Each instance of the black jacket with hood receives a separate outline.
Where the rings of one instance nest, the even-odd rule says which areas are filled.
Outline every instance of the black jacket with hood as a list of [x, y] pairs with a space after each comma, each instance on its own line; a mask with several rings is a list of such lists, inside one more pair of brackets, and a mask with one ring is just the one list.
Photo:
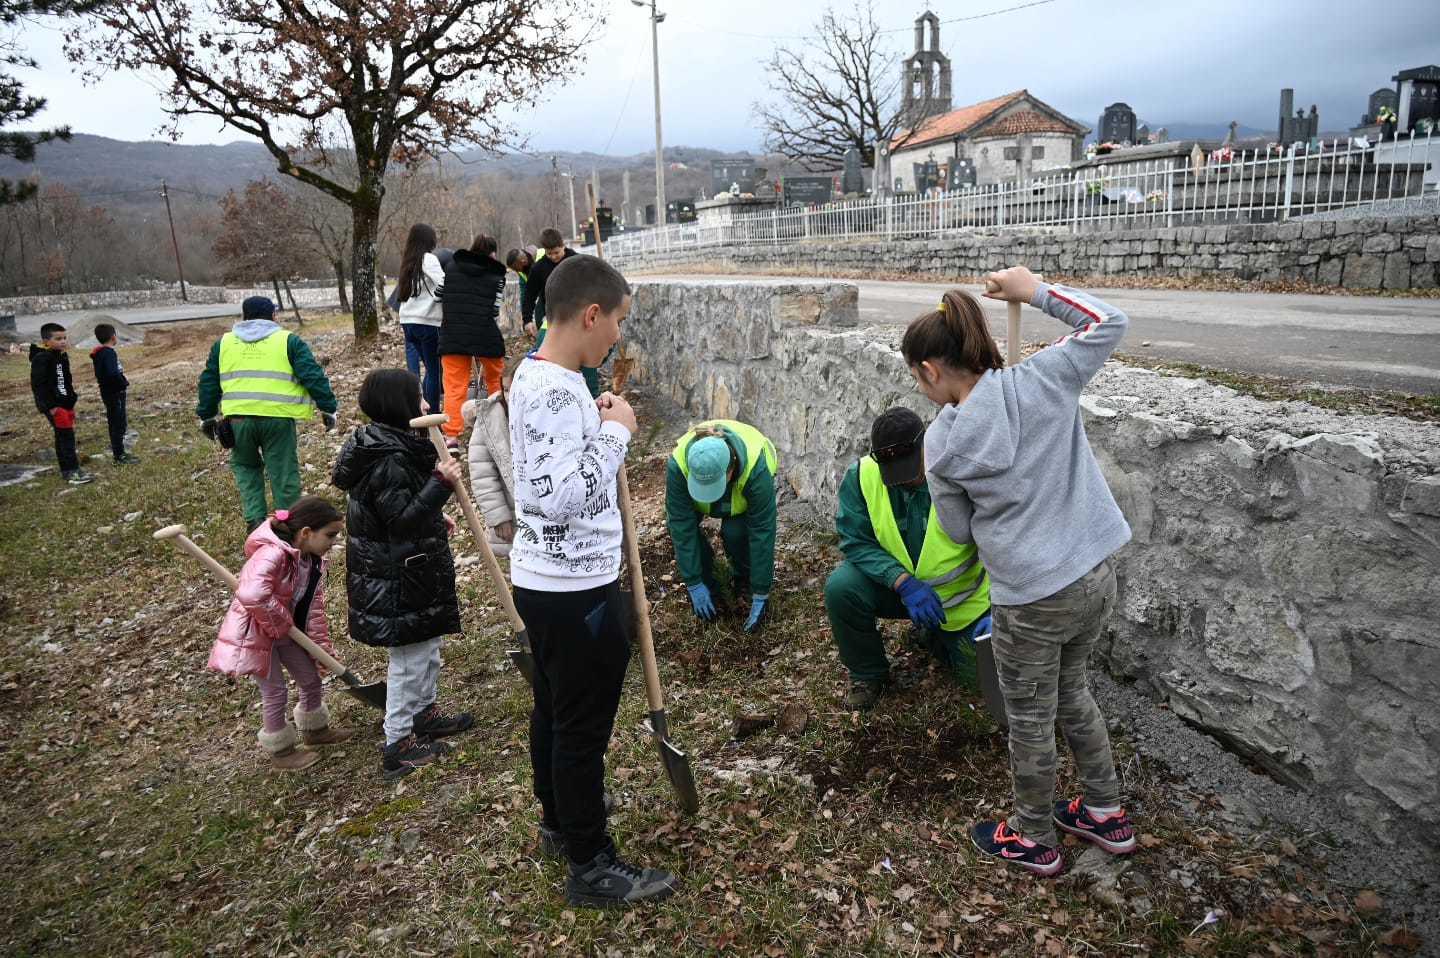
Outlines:
[[[522, 300], [522, 322], [527, 324], [543, 319], [546, 314], [545, 285], [550, 275], [558, 265], [542, 253], [535, 261], [530, 270]], [[561, 262], [578, 254], [568, 247], [564, 247]]]
[[74, 388], [68, 356], [66, 352], [32, 344], [29, 353], [31, 368], [31, 382], [32, 392], [37, 409], [44, 414], [55, 408], [74, 409], [78, 398]]
[[498, 358], [505, 357], [505, 341], [498, 324], [506, 272], [505, 267], [491, 256], [484, 256], [462, 249], [455, 252], [451, 265], [446, 269], [438, 352], [442, 355], [462, 355]]
[[461, 631], [453, 560], [442, 510], [452, 491], [434, 472], [437, 452], [422, 434], [373, 422], [357, 429], [341, 449], [332, 478], [334, 485], [347, 492], [346, 537], [347, 587], [350, 635], [356, 640], [370, 646], [389, 647], [406, 645]]

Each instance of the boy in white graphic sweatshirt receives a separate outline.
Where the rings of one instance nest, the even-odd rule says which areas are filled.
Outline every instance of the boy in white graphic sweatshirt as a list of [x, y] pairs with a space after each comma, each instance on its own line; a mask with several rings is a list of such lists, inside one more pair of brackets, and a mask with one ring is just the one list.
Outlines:
[[575, 255], [557, 266], [546, 283], [548, 333], [542, 346], [518, 368], [510, 394], [510, 421], [516, 512], [511, 568], [516, 607], [527, 626], [536, 662], [530, 745], [535, 792], [542, 806], [541, 843], [546, 853], [569, 860], [566, 898], [572, 905], [606, 907], [668, 897], [676, 882], [665, 872], [622, 862], [607, 831], [604, 803], [604, 757], [613, 728], [629, 654], [629, 623], [624, 621], [619, 585], [622, 536], [616, 481], [637, 424], [633, 410], [623, 398], [607, 393], [593, 400], [579, 369], [599, 366], [619, 338], [619, 327], [630, 308], [630, 290], [622, 275], [602, 259]]

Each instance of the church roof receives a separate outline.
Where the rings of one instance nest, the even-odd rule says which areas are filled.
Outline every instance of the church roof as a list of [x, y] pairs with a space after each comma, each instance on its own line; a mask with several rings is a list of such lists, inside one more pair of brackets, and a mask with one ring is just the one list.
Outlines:
[[[937, 142], [973, 135], [1016, 135], [1027, 132], [1062, 132], [1076, 134], [1086, 132], [1087, 128], [1070, 120], [1023, 89], [925, 119], [915, 130], [899, 133], [891, 140], [891, 150], [916, 148]], [[995, 124], [987, 123], [1003, 110], [1024, 99], [1037, 109], [1022, 111], [1002, 118]]]

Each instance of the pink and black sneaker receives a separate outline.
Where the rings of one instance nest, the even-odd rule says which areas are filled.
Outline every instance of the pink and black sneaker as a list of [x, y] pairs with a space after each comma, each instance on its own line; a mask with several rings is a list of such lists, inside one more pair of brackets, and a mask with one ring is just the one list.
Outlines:
[[1084, 805], [1083, 795], [1069, 802], [1055, 802], [1053, 820], [1061, 830], [1095, 844], [1110, 854], [1128, 854], [1134, 852], [1137, 846], [1136, 833], [1124, 810], [1101, 819], [1095, 818]]
[[1014, 864], [1043, 877], [1053, 877], [1064, 870], [1065, 863], [1059, 849], [1034, 842], [1011, 830], [1006, 822], [987, 821], [977, 824], [971, 831], [972, 844], [981, 854]]

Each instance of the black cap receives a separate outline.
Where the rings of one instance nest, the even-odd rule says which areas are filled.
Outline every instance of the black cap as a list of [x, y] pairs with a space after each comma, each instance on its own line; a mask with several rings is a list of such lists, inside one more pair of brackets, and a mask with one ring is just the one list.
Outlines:
[[911, 482], [923, 476], [923, 455], [925, 424], [913, 410], [903, 407], [894, 407], [881, 414], [873, 423], [871, 433], [871, 454], [880, 466], [882, 479], [887, 486], [895, 486]]

